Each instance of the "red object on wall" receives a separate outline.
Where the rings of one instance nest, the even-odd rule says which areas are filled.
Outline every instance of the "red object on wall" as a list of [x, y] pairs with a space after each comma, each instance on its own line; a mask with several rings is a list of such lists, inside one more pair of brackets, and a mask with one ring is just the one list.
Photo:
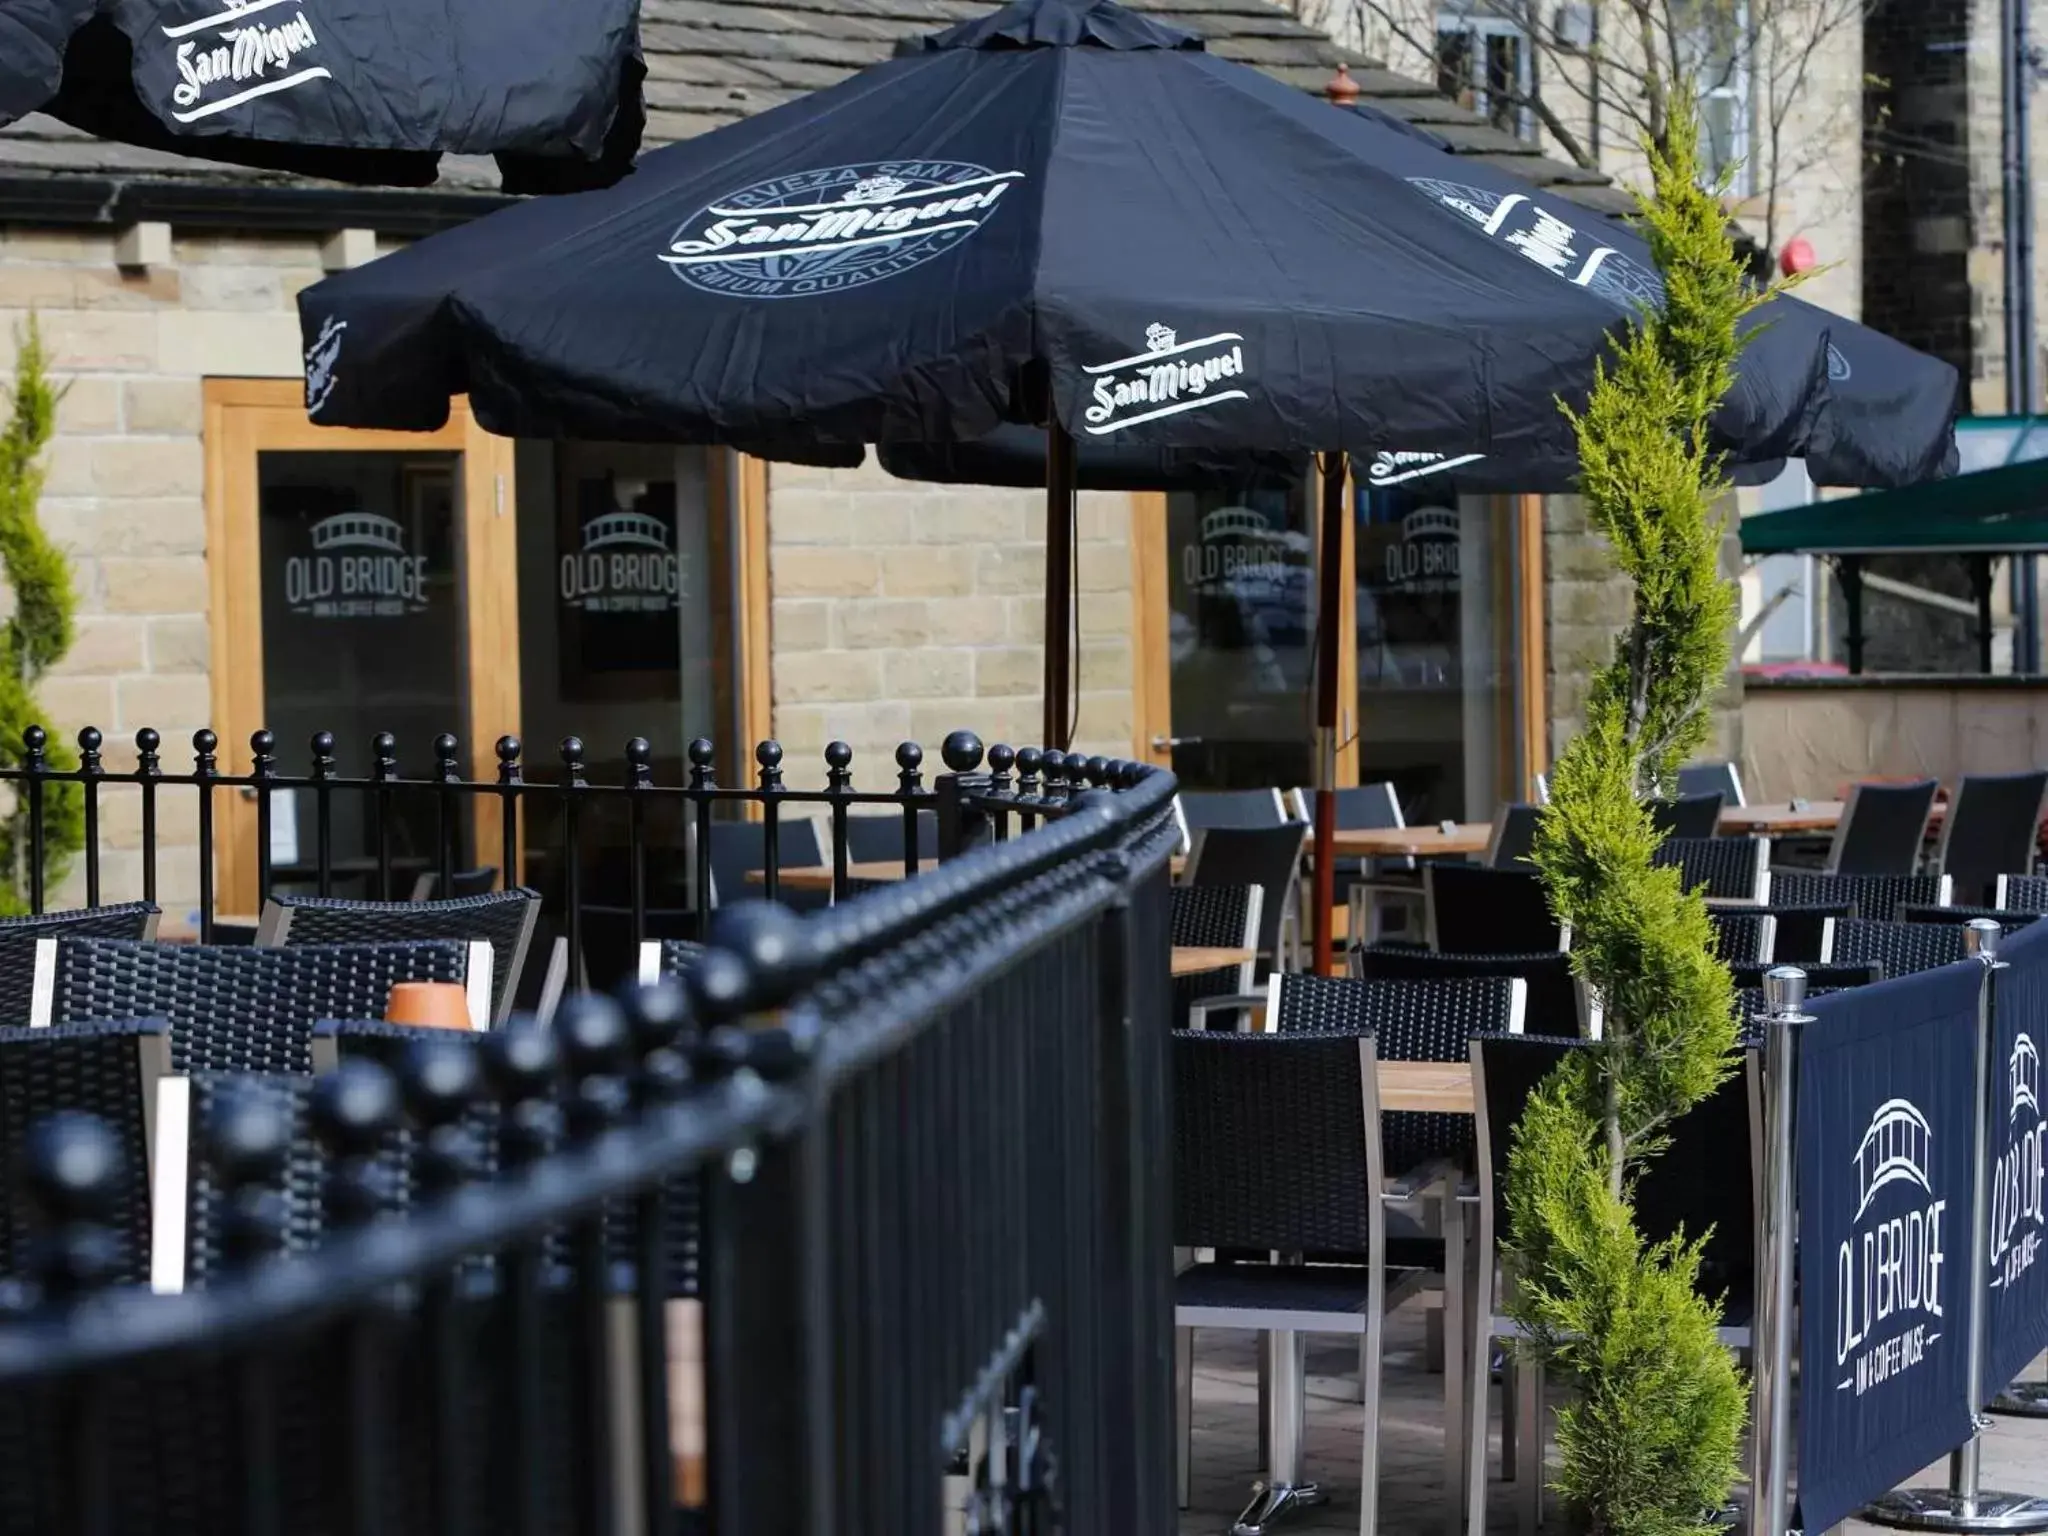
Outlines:
[[1811, 242], [1802, 236], [1788, 241], [1782, 249], [1779, 260], [1781, 271], [1789, 277], [1811, 269], [1817, 264], [1817, 255]]

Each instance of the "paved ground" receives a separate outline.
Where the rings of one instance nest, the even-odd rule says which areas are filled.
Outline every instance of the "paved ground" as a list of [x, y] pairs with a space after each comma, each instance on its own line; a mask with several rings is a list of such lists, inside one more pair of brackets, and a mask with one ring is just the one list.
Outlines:
[[[1422, 1297], [1399, 1309], [1390, 1327], [1382, 1440], [1380, 1530], [1384, 1536], [1447, 1536], [1443, 1476], [1441, 1376], [1424, 1371]], [[1250, 1333], [1197, 1333], [1192, 1503], [1181, 1519], [1181, 1536], [1224, 1536], [1243, 1504], [1258, 1470], [1256, 1357]], [[1305, 1444], [1307, 1474], [1331, 1493], [1330, 1503], [1286, 1524], [1284, 1531], [1302, 1536], [1348, 1536], [1358, 1530], [1361, 1408], [1355, 1400], [1356, 1343], [1335, 1337], [1313, 1339], [1308, 1352], [1309, 1402]], [[2048, 1421], [2001, 1418], [1987, 1439], [1985, 1485], [2048, 1497]], [[1511, 1488], [1489, 1472], [1489, 1530], [1500, 1534], [1516, 1530]], [[1857, 1536], [1876, 1536], [1872, 1527], [1845, 1526]], [[1945, 1465], [1924, 1481], [1945, 1481]], [[1552, 1520], [1545, 1530], [1562, 1536], [1562, 1527]], [[1491, 1467], [1497, 1469], [1497, 1419]]]

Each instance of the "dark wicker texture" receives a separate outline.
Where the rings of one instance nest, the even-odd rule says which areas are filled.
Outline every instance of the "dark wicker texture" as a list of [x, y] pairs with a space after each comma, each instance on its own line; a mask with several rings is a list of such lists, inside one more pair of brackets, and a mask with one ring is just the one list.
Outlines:
[[2005, 881], [2004, 909], [2010, 911], [2048, 913], [2048, 876], [2036, 875], [2006, 875]]
[[1174, 1245], [1228, 1249], [1365, 1254], [1370, 1251], [1369, 1207], [1378, 1196], [1368, 1168], [1359, 1036], [1285, 1035], [1182, 1031], [1171, 1041], [1174, 1129]]
[[271, 898], [271, 904], [290, 915], [284, 941], [286, 946], [390, 943], [429, 940], [486, 941], [493, 952], [492, 1020], [502, 1020], [515, 993], [520, 966], [530, 957], [520, 946], [529, 936], [542, 897], [532, 889], [518, 888], [510, 891], [436, 901], [390, 902], [290, 896]]
[[54, 912], [31, 916], [0, 918], [0, 1027], [25, 1027], [29, 1026], [37, 940], [44, 938], [97, 938], [139, 940], [147, 937], [160, 910], [152, 903], [127, 904]]
[[1306, 823], [1288, 822], [1277, 826], [1208, 828], [1195, 832], [1185, 880], [1189, 887], [1258, 885], [1264, 892], [1257, 947], [1263, 956], [1277, 960], [1281, 926], [1297, 879]]
[[1935, 875], [1860, 875], [1776, 870], [1771, 879], [1772, 906], [1850, 905], [1855, 917], [1890, 921], [1902, 905], [1932, 906], [1939, 903], [1941, 880]]
[[659, 974], [663, 980], [677, 980], [689, 972], [703, 952], [704, 946], [694, 941], [675, 939], [658, 940], [660, 947]]
[[1525, 1023], [1530, 1032], [1574, 1036], [1581, 1028], [1579, 993], [1569, 955], [1551, 950], [1527, 954], [1440, 954], [1399, 945], [1358, 946], [1351, 951], [1351, 972], [1357, 978], [1393, 981], [1458, 981], [1487, 977], [1519, 977], [1528, 984]]
[[1715, 929], [1717, 953], [1721, 960], [1730, 964], [1747, 964], [1763, 962], [1771, 958], [1763, 953], [1765, 917], [1757, 912], [1711, 909], [1709, 915]]
[[1658, 846], [1652, 858], [1655, 865], [1678, 868], [1685, 889], [1696, 890], [1709, 899], [1748, 901], [1756, 900], [1763, 870], [1768, 867], [1769, 843], [1761, 838], [1669, 837]]
[[[116, 1135], [122, 1149], [124, 1172], [115, 1208], [107, 1223], [124, 1247], [116, 1273], [123, 1283], [143, 1283], [148, 1277], [151, 1238], [148, 1128], [155, 1074], [144, 1071], [145, 1050], [161, 1055], [168, 1026], [158, 1021], [82, 1024], [49, 1029], [0, 1029], [0, 1154], [7, 1168], [17, 1167], [25, 1134], [36, 1121], [60, 1111], [83, 1111], [99, 1117]], [[10, 1180], [0, 1228], [0, 1276], [20, 1278], [30, 1225]]]
[[[1819, 963], [1827, 918], [1840, 919], [1858, 915], [1853, 902], [1807, 905], [1774, 904], [1764, 907], [1747, 909], [1741, 916], [1772, 916], [1776, 922], [1773, 955], [1774, 963], [1804, 964]], [[1774, 889], [1782, 877], [1774, 873]]]
[[[282, 1074], [192, 1072], [186, 1196], [186, 1286], [195, 1289], [221, 1271], [226, 1261], [223, 1242], [227, 1194], [211, 1162], [207, 1130], [223, 1100], [248, 1094], [268, 1102], [284, 1115], [292, 1131], [283, 1177], [272, 1186], [284, 1199], [286, 1253], [305, 1253], [320, 1245], [325, 1228], [323, 1183], [326, 1159], [312, 1132], [308, 1109], [313, 1083], [312, 1078]], [[397, 1193], [399, 1160], [394, 1139], [387, 1172], [386, 1190]]]
[[444, 940], [399, 944], [312, 946], [280, 949], [63, 940], [58, 945], [52, 1023], [163, 1017], [170, 1023], [172, 1067], [177, 1071], [310, 1073], [312, 1025], [319, 1019], [375, 1016], [383, 1011], [393, 984], [402, 981], [462, 982], [467, 957], [462, 944]]
[[1861, 919], [1849, 919], [1836, 921], [1833, 960], [1835, 964], [1880, 963], [1889, 977], [1938, 968], [1967, 958], [1964, 927], [1928, 923], [1884, 922]]
[[1561, 936], [1539, 877], [1531, 870], [1513, 870], [1470, 865], [1432, 864], [1424, 866], [1423, 880], [1434, 947], [1445, 953], [1486, 954], [1522, 954], [1559, 949]]
[[[1465, 1062], [1473, 1034], [1506, 1031], [1511, 1019], [1514, 978], [1490, 977], [1461, 980], [1372, 980], [1292, 975], [1281, 977], [1276, 1017], [1268, 1025], [1282, 1033], [1373, 1034], [1382, 1061]], [[1472, 1167], [1473, 1134], [1471, 1116], [1405, 1111], [1382, 1112], [1384, 1168], [1398, 1175], [1439, 1157], [1454, 1159], [1464, 1168]]]
[[[1247, 946], [1252, 886], [1178, 886], [1170, 888], [1170, 938], [1175, 947], [1240, 948]], [[1174, 978], [1174, 1021], [1177, 1026], [1185, 1022], [1191, 1007], [1206, 999], [1237, 994], [1240, 983], [1239, 967]]]
[[2044, 915], [2040, 912], [1976, 906], [1925, 907], [1909, 905], [1899, 908], [1898, 920], [1903, 922], [1966, 925], [1973, 920], [1986, 919], [1997, 923], [2005, 934], [2029, 926]]

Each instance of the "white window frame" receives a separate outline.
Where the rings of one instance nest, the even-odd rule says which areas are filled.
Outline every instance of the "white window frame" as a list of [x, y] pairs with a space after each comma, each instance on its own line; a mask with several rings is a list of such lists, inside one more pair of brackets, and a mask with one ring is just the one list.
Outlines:
[[[1756, 187], [1749, 55], [1755, 43], [1749, 0], [1739, 0], [1733, 22], [1742, 41], [1738, 47], [1726, 80], [1710, 82], [1705, 60], [1694, 68], [1701, 104], [1713, 99], [1732, 102], [1728, 157], [1735, 167], [1729, 193], [1740, 198], [1751, 195]], [[1718, 175], [1721, 167], [1706, 165], [1709, 180]]]
[[1492, 115], [1488, 107], [1485, 79], [1485, 40], [1491, 37], [1509, 37], [1520, 43], [1516, 83], [1525, 103], [1515, 109], [1515, 133], [1518, 138], [1532, 141], [1537, 137], [1534, 114], [1526, 103], [1533, 87], [1534, 44], [1526, 28], [1513, 20], [1493, 12], [1441, 8], [1437, 13], [1435, 27], [1437, 37], [1463, 33], [1470, 41], [1475, 68], [1473, 82], [1474, 110], [1490, 123]]

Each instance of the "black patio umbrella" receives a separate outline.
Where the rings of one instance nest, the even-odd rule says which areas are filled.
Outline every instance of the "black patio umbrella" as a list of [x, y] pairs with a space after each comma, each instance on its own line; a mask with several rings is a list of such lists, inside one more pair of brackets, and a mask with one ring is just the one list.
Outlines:
[[0, 0], [0, 125], [39, 109], [100, 137], [213, 159], [353, 183], [431, 185], [441, 152], [498, 155], [507, 191], [562, 191], [610, 184], [630, 168], [644, 121], [635, 0], [445, 0], [428, 6], [404, 0]]
[[[650, 153], [619, 187], [507, 209], [301, 292], [309, 412], [321, 424], [432, 429], [463, 392], [481, 424], [500, 435], [709, 442], [826, 457], [868, 444], [973, 443], [1005, 423], [1048, 427], [1046, 742], [1066, 744], [1069, 582], [1076, 441], [1217, 453], [1475, 453], [1518, 464], [1569, 463], [1575, 446], [1555, 399], [1583, 396], [1613, 330], [1662, 291], [1653, 268], [1511, 177], [1474, 165], [1452, 180], [1436, 147], [1204, 52], [1200, 39], [1102, 0], [1020, 0], [829, 88], [727, 128]], [[1954, 370], [1807, 305], [1778, 299], [1716, 424], [1729, 445], [1754, 458], [1852, 446], [1869, 484], [1896, 484], [1940, 472], [1953, 450]], [[1318, 757], [1334, 767], [1335, 646], [1326, 646]], [[1854, 400], [1828, 387], [1835, 360], [1884, 386]], [[1324, 527], [1341, 528], [1343, 474], [1325, 475]]]

